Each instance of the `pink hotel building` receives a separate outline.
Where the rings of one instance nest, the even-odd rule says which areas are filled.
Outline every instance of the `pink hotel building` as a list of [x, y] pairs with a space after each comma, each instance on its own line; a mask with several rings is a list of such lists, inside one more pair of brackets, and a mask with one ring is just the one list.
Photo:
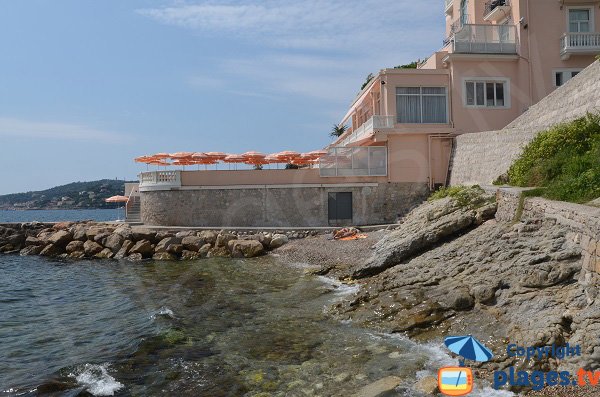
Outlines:
[[141, 221], [149, 225], [276, 227], [305, 227], [350, 224], [362, 225], [390, 223], [426, 197], [430, 190], [446, 184], [453, 137], [459, 134], [501, 129], [559, 86], [563, 84], [593, 62], [600, 49], [600, 0], [445, 0], [439, 9], [446, 15], [446, 37], [441, 48], [415, 69], [382, 69], [357, 96], [341, 121], [349, 130], [328, 146], [330, 154], [322, 159], [319, 167], [292, 170], [188, 171], [159, 171], [140, 174]]

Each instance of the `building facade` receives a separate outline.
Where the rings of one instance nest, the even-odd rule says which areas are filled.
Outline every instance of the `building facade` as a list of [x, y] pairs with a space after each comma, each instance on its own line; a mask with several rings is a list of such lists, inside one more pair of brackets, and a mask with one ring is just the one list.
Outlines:
[[182, 171], [142, 173], [140, 178], [141, 218], [145, 224], [199, 226], [276, 226], [303, 227], [348, 224], [367, 225], [393, 222], [426, 196], [430, 190], [446, 184], [453, 139], [460, 134], [501, 129], [593, 62], [600, 49], [600, 1], [550, 0], [445, 0], [439, 7], [446, 17], [446, 37], [441, 48], [414, 69], [394, 68], [381, 70], [358, 95], [340, 121], [348, 130], [327, 147], [329, 154], [321, 158], [319, 167], [294, 170]]

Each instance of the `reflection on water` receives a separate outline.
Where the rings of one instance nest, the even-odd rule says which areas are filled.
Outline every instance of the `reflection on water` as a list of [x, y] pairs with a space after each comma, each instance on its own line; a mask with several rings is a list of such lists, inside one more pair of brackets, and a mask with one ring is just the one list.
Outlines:
[[24, 395], [59, 392], [63, 395], [123, 395], [238, 396], [310, 396], [353, 395], [357, 389], [390, 374], [404, 378], [409, 387], [417, 374], [427, 374], [441, 366], [455, 363], [436, 346], [421, 346], [398, 336], [381, 335], [329, 320], [323, 313], [326, 305], [352, 291], [319, 278], [305, 275], [301, 268], [284, 266], [271, 257], [249, 260], [212, 259], [195, 262], [153, 262], [138, 264], [110, 261], [59, 262], [30, 257], [0, 256], [0, 341], [0, 382], [6, 396], [18, 391]]

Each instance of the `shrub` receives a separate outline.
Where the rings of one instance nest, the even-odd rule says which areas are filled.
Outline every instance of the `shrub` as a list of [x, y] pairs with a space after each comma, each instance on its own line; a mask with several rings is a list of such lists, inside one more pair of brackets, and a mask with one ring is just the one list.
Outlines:
[[476, 208], [482, 205], [493, 201], [493, 197], [486, 197], [485, 192], [479, 185], [467, 186], [460, 185], [458, 186], [442, 187], [431, 195], [427, 200], [430, 201], [441, 199], [447, 197], [451, 197], [462, 207], [471, 207]]
[[521, 155], [512, 165], [507, 174], [509, 184], [517, 186], [532, 186], [546, 188], [541, 191], [543, 196], [552, 199], [575, 202], [585, 202], [600, 196], [600, 115], [593, 115], [589, 114], [572, 122], [561, 124], [541, 133], [528, 144]]

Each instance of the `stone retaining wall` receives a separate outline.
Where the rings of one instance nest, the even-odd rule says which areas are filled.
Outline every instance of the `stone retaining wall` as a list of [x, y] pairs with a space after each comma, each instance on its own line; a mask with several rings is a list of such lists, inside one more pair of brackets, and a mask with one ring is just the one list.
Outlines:
[[330, 187], [321, 186], [269, 187], [212, 188], [208, 189], [157, 191], [142, 192], [141, 197], [142, 221], [145, 225], [162, 226], [220, 227], [313, 227], [328, 226], [328, 192], [353, 192], [353, 214], [352, 225], [371, 225], [392, 223], [424, 200], [429, 193], [427, 185], [420, 183], [383, 183], [366, 186]]
[[600, 62], [594, 62], [588, 68], [546, 97], [502, 130], [464, 134], [456, 138], [453, 153], [450, 181], [450, 185], [473, 184], [490, 184], [498, 177], [506, 172], [514, 161], [522, 152], [522, 148], [540, 132], [554, 125], [575, 119], [589, 113], [600, 112]]

